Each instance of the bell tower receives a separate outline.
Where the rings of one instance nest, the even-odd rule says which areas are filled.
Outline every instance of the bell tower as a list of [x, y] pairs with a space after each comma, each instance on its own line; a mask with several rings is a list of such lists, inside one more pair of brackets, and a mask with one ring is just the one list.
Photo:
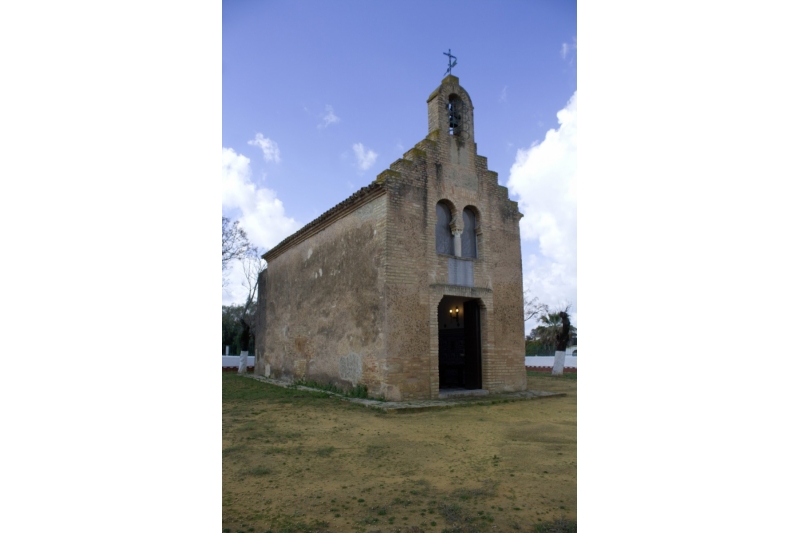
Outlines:
[[460, 85], [459, 80], [456, 76], [448, 75], [428, 98], [428, 115], [429, 137], [441, 144], [447, 145], [451, 163], [460, 166], [470, 166], [476, 154], [476, 146], [474, 138], [474, 124], [473, 117], [474, 109], [470, 96]]

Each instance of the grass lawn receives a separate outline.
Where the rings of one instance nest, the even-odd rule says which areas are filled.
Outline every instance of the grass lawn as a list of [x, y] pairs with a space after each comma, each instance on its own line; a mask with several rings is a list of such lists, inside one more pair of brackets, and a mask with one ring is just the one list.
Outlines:
[[565, 397], [401, 414], [386, 414], [319, 393], [280, 388], [230, 373], [223, 373], [222, 468], [223, 532], [403, 532], [576, 531], [576, 482], [577, 374], [566, 374], [560, 378], [529, 372], [529, 388], [568, 393]]

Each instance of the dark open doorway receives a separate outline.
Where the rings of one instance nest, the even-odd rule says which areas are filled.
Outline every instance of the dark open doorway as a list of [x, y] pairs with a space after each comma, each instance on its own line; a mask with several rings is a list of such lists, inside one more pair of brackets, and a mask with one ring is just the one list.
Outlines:
[[438, 314], [439, 318], [439, 389], [480, 389], [482, 385], [481, 369], [480, 307], [479, 300], [445, 296], [439, 304]]

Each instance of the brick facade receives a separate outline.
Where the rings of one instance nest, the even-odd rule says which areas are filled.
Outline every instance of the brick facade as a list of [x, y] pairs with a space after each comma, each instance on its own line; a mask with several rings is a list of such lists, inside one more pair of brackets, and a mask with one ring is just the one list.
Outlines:
[[[457, 306], [471, 300], [478, 302], [480, 319], [480, 387], [491, 392], [524, 390], [526, 385], [519, 220], [522, 216], [484, 157], [476, 154], [472, 100], [452, 74], [428, 98], [428, 136], [383, 172], [369, 185], [309, 224], [265, 254], [268, 265], [260, 283], [255, 373], [286, 379], [304, 379], [344, 386], [367, 385], [370, 395], [395, 400], [437, 398], [439, 394], [439, 342], [441, 325], [439, 304], [445, 296]], [[459, 258], [460, 244], [456, 244], [454, 256], [437, 253], [435, 231], [437, 203], [443, 202], [451, 212], [454, 241], [459, 243], [464, 226], [461, 213], [468, 207], [475, 215], [476, 258]], [[448, 104], [452, 94], [459, 98], [460, 122], [451, 134]], [[467, 282], [453, 276], [456, 270], [470, 273]]]

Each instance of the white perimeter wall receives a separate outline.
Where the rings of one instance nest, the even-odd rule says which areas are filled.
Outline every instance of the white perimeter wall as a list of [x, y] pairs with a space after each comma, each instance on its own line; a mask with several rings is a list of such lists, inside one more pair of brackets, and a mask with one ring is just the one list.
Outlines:
[[[554, 363], [554, 356], [525, 356], [525, 365], [535, 367], [552, 367]], [[222, 355], [222, 367], [234, 367], [238, 368], [240, 356], [226, 356]], [[577, 356], [565, 356], [565, 367], [573, 368], [577, 368]], [[248, 356], [247, 366], [254, 366], [255, 362], [255, 356]]]
[[[525, 366], [552, 366], [556, 356], [529, 356], [525, 356]], [[222, 366], [234, 366], [239, 369], [239, 355], [222, 355]], [[578, 356], [574, 355], [567, 355], [564, 359], [564, 366], [571, 368], [578, 368]], [[247, 366], [255, 366], [256, 362], [256, 358], [252, 355], [247, 355]]]
[[[525, 356], [525, 366], [538, 367], [553, 367], [555, 356]], [[577, 368], [577, 356], [572, 356], [566, 355], [564, 364], [565, 368]]]
[[[228, 356], [222, 355], [222, 367], [239, 367], [240, 356]], [[247, 356], [247, 366], [254, 366], [255, 360], [255, 356]]]

